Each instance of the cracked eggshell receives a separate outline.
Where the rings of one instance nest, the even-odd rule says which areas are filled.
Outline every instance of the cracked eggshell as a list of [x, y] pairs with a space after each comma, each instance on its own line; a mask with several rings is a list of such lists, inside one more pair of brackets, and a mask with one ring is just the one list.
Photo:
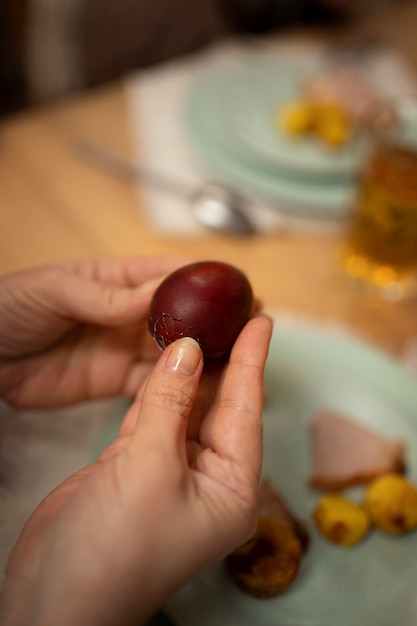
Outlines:
[[160, 348], [165, 349], [170, 343], [184, 336], [193, 337], [201, 347], [206, 360], [218, 358], [229, 353], [238, 335], [253, 313], [254, 301], [252, 288], [245, 274], [237, 268], [229, 264], [216, 261], [201, 261], [184, 266], [170, 274], [159, 286], [151, 299], [148, 324], [149, 331]]

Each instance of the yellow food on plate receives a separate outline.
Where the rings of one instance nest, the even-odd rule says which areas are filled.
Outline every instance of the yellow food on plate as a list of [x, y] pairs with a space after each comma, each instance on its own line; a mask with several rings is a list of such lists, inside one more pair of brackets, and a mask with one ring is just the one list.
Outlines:
[[373, 480], [369, 485], [365, 494], [365, 506], [375, 526], [382, 531], [389, 534], [398, 535], [412, 530], [417, 527], [417, 490], [413, 484], [403, 476], [394, 473], [390, 473]]
[[338, 545], [345, 546], [353, 546], [362, 540], [368, 532], [371, 526], [371, 522], [370, 517], [366, 509], [362, 506], [358, 505], [338, 494], [326, 494], [318, 503], [313, 513], [313, 518], [316, 524], [318, 530], [327, 540]]
[[346, 112], [341, 106], [334, 103], [324, 103], [316, 105], [316, 123], [315, 127], [317, 136], [329, 146], [341, 146], [345, 144], [350, 140], [352, 132], [352, 124], [350, 118]]
[[315, 113], [314, 108], [310, 103], [301, 101], [294, 101], [284, 106], [283, 109], [278, 112], [278, 125], [288, 132], [296, 135], [306, 133], [313, 129], [315, 122]]
[[314, 137], [329, 147], [336, 147], [343, 146], [351, 140], [352, 134], [352, 121], [350, 117], [343, 107], [336, 103], [332, 102], [317, 102], [306, 100], [292, 101], [278, 111], [277, 120], [280, 129], [289, 134], [295, 136], [303, 136], [308, 134]]

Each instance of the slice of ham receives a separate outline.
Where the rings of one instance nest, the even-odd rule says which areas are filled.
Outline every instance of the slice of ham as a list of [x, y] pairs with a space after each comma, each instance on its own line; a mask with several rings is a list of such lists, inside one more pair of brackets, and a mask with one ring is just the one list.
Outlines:
[[364, 122], [374, 119], [376, 115], [385, 124], [391, 124], [394, 120], [394, 114], [391, 107], [363, 77], [350, 68], [342, 65], [334, 67], [323, 73], [313, 76], [307, 80], [304, 86], [304, 94], [312, 101], [337, 103], [346, 110], [353, 120], [357, 122]]
[[377, 477], [389, 472], [405, 472], [406, 443], [398, 439], [390, 439], [363, 426], [354, 420], [332, 410], [321, 410], [315, 415], [310, 424], [310, 434], [312, 450], [312, 464], [309, 482], [312, 487], [326, 491], [336, 491], [360, 484], [365, 484]]

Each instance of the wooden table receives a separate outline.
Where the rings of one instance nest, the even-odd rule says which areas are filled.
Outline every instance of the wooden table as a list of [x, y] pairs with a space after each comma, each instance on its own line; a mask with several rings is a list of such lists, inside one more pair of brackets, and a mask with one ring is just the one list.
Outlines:
[[[417, 332], [417, 308], [415, 303], [389, 303], [376, 300], [356, 291], [346, 280], [338, 265], [339, 236], [331, 233], [285, 233], [260, 236], [250, 240], [240, 240], [209, 234], [193, 239], [167, 237], [152, 231], [135, 188], [98, 171], [76, 159], [69, 148], [72, 136], [89, 136], [128, 155], [132, 153], [125, 98], [121, 84], [116, 83], [63, 101], [4, 120], [0, 127], [0, 274], [38, 264], [91, 255], [188, 255], [193, 258], [215, 257], [235, 264], [247, 272], [258, 295], [269, 309], [282, 310], [320, 322], [343, 324], [393, 354], [402, 355]], [[415, 36], [417, 21], [417, 8], [415, 2], [406, 2], [399, 11], [395, 6], [378, 16], [346, 29], [343, 35], [381, 35], [407, 54], [417, 72], [417, 42]], [[341, 36], [326, 32], [326, 38]]]

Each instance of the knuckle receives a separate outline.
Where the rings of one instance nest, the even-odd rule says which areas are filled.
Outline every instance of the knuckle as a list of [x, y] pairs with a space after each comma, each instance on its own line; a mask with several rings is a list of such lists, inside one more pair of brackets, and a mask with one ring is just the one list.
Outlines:
[[105, 306], [105, 310], [110, 316], [117, 308], [118, 303], [117, 300], [117, 291], [113, 288], [106, 285], [103, 289], [104, 301]]
[[174, 412], [178, 414], [182, 417], [186, 417], [191, 410], [193, 402], [191, 397], [187, 390], [182, 387], [174, 387], [172, 384], [166, 383], [164, 384], [160, 384], [157, 389], [149, 390], [149, 392], [147, 400], [148, 404], [158, 407], [169, 412]]
[[101, 287], [102, 291], [102, 311], [101, 313], [104, 323], [111, 324], [120, 323], [123, 319], [125, 315], [130, 309], [133, 302], [132, 292], [123, 288], [116, 288], [112, 285], [104, 285]]

